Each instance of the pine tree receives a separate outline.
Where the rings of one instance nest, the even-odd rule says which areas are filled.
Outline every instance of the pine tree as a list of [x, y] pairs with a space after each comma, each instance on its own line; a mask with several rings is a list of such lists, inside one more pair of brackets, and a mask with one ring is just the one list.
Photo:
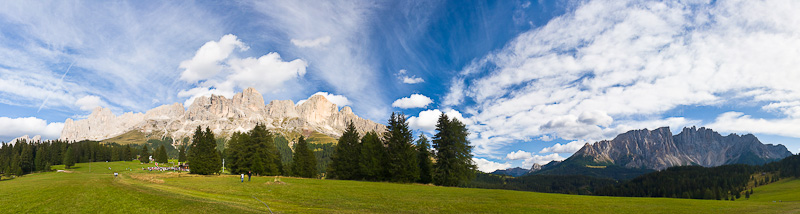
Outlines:
[[185, 162], [187, 160], [186, 153], [186, 147], [183, 145], [181, 145], [179, 150], [178, 161], [179, 162]]
[[432, 182], [432, 170], [433, 166], [431, 153], [429, 150], [430, 146], [427, 138], [424, 134], [420, 134], [420, 136], [416, 144], [420, 174], [418, 182], [420, 183], [427, 184]]
[[263, 124], [257, 124], [249, 134], [250, 143], [246, 146], [247, 150], [244, 153], [252, 152], [251, 155], [245, 155], [246, 159], [245, 162], [250, 162], [249, 167], [252, 172], [258, 174], [270, 176], [284, 174], [280, 154], [274, 142], [274, 137], [271, 132], [269, 132]]
[[389, 125], [384, 136], [386, 138], [389, 164], [387, 170], [391, 176], [390, 180], [394, 182], [402, 182], [404, 183], [417, 181], [419, 178], [419, 165], [417, 160], [416, 151], [413, 147], [412, 143], [413, 139], [412, 134], [408, 127], [408, 123], [406, 121], [405, 115], [393, 113], [389, 121]]
[[24, 174], [30, 173], [31, 172], [35, 170], [34, 157], [31, 144], [22, 144], [23, 150], [22, 148], [22, 152], [20, 155], [20, 162], [21, 160], [20, 167], [21, 167]]
[[123, 153], [122, 157], [121, 157], [123, 161], [131, 161], [132, 159], [132, 147], [131, 149], [130, 145], [126, 145], [123, 149]]
[[21, 162], [20, 155], [16, 153], [15, 152], [11, 162], [10, 171], [13, 174], [17, 176], [21, 176], [24, 174], [23, 170], [21, 166]]
[[329, 177], [344, 180], [352, 180], [361, 178], [359, 170], [359, 165], [358, 161], [360, 156], [359, 135], [356, 130], [354, 124], [350, 121], [344, 133], [339, 139], [331, 159], [332, 161], [327, 172]]
[[436, 125], [437, 134], [433, 137], [433, 147], [437, 150], [436, 157], [436, 162], [434, 165], [434, 172], [433, 180], [435, 185], [450, 186], [454, 186], [463, 185], [470, 181], [474, 178], [476, 167], [473, 162], [471, 153], [472, 147], [467, 139], [468, 133], [465, 125], [455, 118], [449, 119], [445, 114], [441, 114]]
[[75, 158], [71, 146], [68, 146], [66, 151], [63, 156], [64, 160], [63, 161], [64, 166], [65, 164], [65, 169], [69, 169], [73, 166], [75, 165]]
[[291, 168], [292, 174], [299, 177], [311, 178], [316, 177], [317, 171], [317, 161], [315, 156], [313, 152], [309, 147], [303, 136], [301, 136], [295, 146], [294, 151]]
[[233, 174], [241, 174], [246, 173], [251, 170], [249, 167], [250, 163], [245, 161], [250, 159], [252, 155], [252, 151], [248, 151], [246, 147], [250, 144], [250, 140], [249, 135], [242, 133], [237, 131], [233, 133], [228, 143], [228, 148], [224, 151], [228, 154], [226, 154], [226, 168]]
[[155, 161], [162, 164], [167, 163], [169, 158], [167, 154], [166, 153], [166, 149], [164, 145], [163, 144], [156, 150], [155, 155]]
[[149, 150], [146, 144], [145, 144], [140, 152], [139, 161], [142, 163], [149, 163], [150, 161], [150, 155]]
[[385, 180], [386, 171], [384, 166], [386, 165], [386, 149], [376, 132], [371, 131], [365, 134], [365, 135], [361, 140], [361, 150], [360, 159], [358, 162], [359, 166], [359, 170], [364, 178], [367, 180], [376, 181], [381, 181]]
[[35, 162], [35, 171], [43, 171], [45, 168], [46, 161], [45, 158], [45, 152], [44, 147], [40, 146], [37, 150], [34, 162]]
[[222, 165], [220, 156], [216, 148], [216, 141], [213, 132], [207, 127], [205, 132], [198, 126], [193, 137], [191, 149], [189, 155], [190, 173], [195, 174], [208, 175], [218, 173], [221, 169]]

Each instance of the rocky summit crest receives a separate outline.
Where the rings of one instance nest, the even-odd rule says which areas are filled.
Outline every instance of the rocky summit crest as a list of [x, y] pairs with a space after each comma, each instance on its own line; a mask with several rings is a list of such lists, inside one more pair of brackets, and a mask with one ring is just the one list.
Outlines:
[[346, 106], [340, 111], [336, 105], [321, 95], [314, 95], [300, 105], [296, 105], [290, 100], [274, 100], [265, 105], [262, 95], [255, 88], [248, 88], [239, 93], [235, 94], [231, 99], [218, 95], [197, 98], [187, 109], [180, 103], [160, 106], [143, 113], [125, 113], [119, 116], [115, 115], [107, 108], [96, 108], [87, 119], [75, 121], [71, 119], [66, 120], [60, 139], [73, 141], [86, 140], [105, 140], [132, 131], [137, 131], [147, 134], [156, 134], [177, 139], [191, 136], [196, 126], [209, 127], [217, 135], [227, 136], [236, 131], [244, 132], [251, 129], [258, 123], [264, 123], [268, 129], [279, 132], [305, 132], [314, 131], [334, 137], [339, 137], [346, 127], [348, 121], [352, 121], [361, 134], [371, 131], [381, 132], [385, 131], [385, 126], [359, 117], [353, 113], [351, 108]]

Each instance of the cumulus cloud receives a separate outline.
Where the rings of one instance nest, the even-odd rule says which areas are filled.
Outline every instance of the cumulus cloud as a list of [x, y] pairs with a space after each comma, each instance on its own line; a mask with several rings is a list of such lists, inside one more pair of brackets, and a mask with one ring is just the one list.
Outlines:
[[[410, 129], [425, 131], [423, 132], [433, 133], [435, 130], [437, 121], [439, 117], [443, 112], [438, 109], [429, 110], [421, 111], [418, 116], [413, 116], [408, 119]], [[445, 113], [450, 119], [455, 118], [459, 120], [463, 123], [468, 124], [468, 121], [464, 119], [460, 112], [453, 110], [449, 110]]]
[[413, 94], [409, 97], [400, 98], [392, 103], [392, 106], [395, 107], [406, 109], [413, 108], [422, 108], [426, 107], [433, 102], [430, 98], [421, 94]]
[[543, 148], [539, 153], [567, 153], [571, 154], [576, 152], [582, 148], [585, 144], [587, 142], [581, 141], [573, 141], [563, 145], [559, 143], [557, 143], [554, 145], [550, 147]]
[[218, 42], [211, 41], [202, 46], [196, 53], [194, 58], [181, 63], [182, 72], [181, 79], [188, 82], [201, 81], [198, 87], [186, 90], [182, 90], [178, 93], [178, 97], [189, 97], [184, 104], [188, 106], [198, 97], [214, 94], [222, 95], [230, 98], [237, 90], [252, 87], [263, 93], [274, 93], [282, 91], [286, 82], [294, 81], [305, 75], [308, 64], [300, 59], [285, 62], [278, 53], [272, 52], [257, 58], [252, 57], [240, 58], [231, 55], [232, 50], [237, 47], [241, 50], [246, 50], [247, 46], [234, 35], [224, 35]]
[[[468, 128], [475, 133], [476, 152], [495, 154], [501, 146], [547, 134], [569, 140], [598, 140], [629, 129], [655, 125], [661, 126], [699, 122], [682, 118], [662, 118], [661, 114], [681, 106], [705, 106], [744, 102], [750, 104], [771, 103], [762, 109], [778, 112], [792, 119], [800, 109], [800, 89], [795, 84], [800, 81], [800, 61], [795, 60], [800, 42], [796, 37], [800, 32], [799, 4], [793, 2], [763, 1], [727, 1], [708, 4], [696, 2], [622, 1], [595, 0], [585, 2], [561, 17], [554, 18], [546, 25], [521, 34], [502, 49], [475, 60], [454, 77], [443, 103], [446, 107], [470, 102], [471, 121], [482, 121]], [[748, 116], [728, 114], [719, 116], [715, 129], [738, 129], [757, 124], [770, 125]], [[790, 119], [776, 119], [773, 124], [789, 125]], [[788, 131], [782, 131], [780, 135], [789, 136]]]
[[411, 76], [405, 76], [401, 79], [403, 79], [403, 83], [410, 84], [415, 84], [424, 82], [424, 79], [420, 78], [421, 77]]
[[45, 139], [55, 139], [59, 138], [64, 125], [64, 123], [52, 122], [54, 123], [49, 123], [45, 120], [34, 117], [16, 118], [0, 117], [0, 139], [12, 140], [13, 139], [25, 135], [33, 136], [40, 135]]
[[[351, 104], [351, 103], [348, 99], [348, 98], [342, 95], [337, 95], [331, 94], [327, 92], [318, 92], [314, 94], [311, 96], [317, 95], [321, 95], [323, 96], [330, 101], [335, 104], [339, 107], [347, 106]], [[299, 105], [307, 101], [307, 99], [305, 100], [301, 100], [296, 103], [296, 105]]]
[[409, 76], [407, 75], [408, 71], [404, 69], [402, 69], [398, 71], [397, 75], [398, 79], [402, 80], [403, 83], [408, 84], [415, 84], [424, 82], [424, 79], [423, 79], [414, 75]]
[[318, 47], [326, 45], [331, 42], [331, 37], [329, 36], [323, 36], [325, 37], [320, 37], [315, 39], [303, 40], [295, 39], [291, 39], [291, 43], [297, 47], [308, 48]]
[[506, 154], [506, 159], [513, 160], [524, 160], [522, 164], [523, 164], [522, 168], [529, 168], [535, 163], [542, 165], [549, 163], [551, 161], [556, 160], [560, 161], [566, 159], [557, 154], [541, 155], [534, 155], [533, 153], [520, 150]]
[[223, 67], [220, 63], [227, 59], [237, 46], [242, 52], [250, 48], [234, 35], [230, 34], [226, 34], [218, 41], [209, 41], [199, 48], [192, 59], [181, 62], [179, 68], [184, 69], [179, 79], [192, 82], [206, 79], [213, 76], [222, 71]]
[[720, 114], [713, 123], [705, 125], [708, 127], [718, 131], [741, 133], [757, 133], [770, 134], [800, 138], [800, 118], [767, 119], [755, 118], [740, 112], [725, 112], [727, 113]]
[[479, 171], [490, 173], [495, 171], [499, 169], [506, 169], [511, 167], [511, 163], [500, 163], [481, 158], [473, 158], [472, 160], [476, 165]]
[[102, 99], [97, 96], [91, 95], [87, 95], [77, 100], [75, 103], [76, 106], [79, 106], [80, 109], [84, 111], [91, 111], [96, 108], [106, 106], [105, 102], [101, 100]]

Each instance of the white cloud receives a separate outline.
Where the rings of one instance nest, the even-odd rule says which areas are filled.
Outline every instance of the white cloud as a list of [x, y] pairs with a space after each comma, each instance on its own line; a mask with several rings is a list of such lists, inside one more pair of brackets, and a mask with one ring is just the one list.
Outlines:
[[[339, 107], [347, 106], [351, 104], [351, 103], [348, 98], [342, 95], [337, 95], [331, 94], [327, 92], [318, 92], [312, 95], [321, 95], [323, 96], [330, 101], [335, 104]], [[305, 100], [301, 100], [296, 103], [296, 105], [299, 105], [308, 100], [306, 98]]]
[[477, 167], [479, 171], [490, 173], [495, 171], [499, 169], [506, 169], [511, 167], [511, 163], [499, 163], [480, 158], [475, 158], [471, 159], [473, 160]]
[[395, 107], [406, 109], [413, 108], [422, 108], [426, 107], [433, 102], [430, 98], [421, 94], [413, 94], [409, 97], [405, 97], [397, 100], [392, 103], [392, 106]]
[[531, 153], [520, 150], [513, 152], [507, 154], [506, 158], [510, 160], [519, 160], [528, 159], [532, 157], [532, 155]]
[[560, 156], [559, 154], [554, 153], [552, 154], [546, 155], [540, 156], [542, 155], [534, 155], [530, 158], [524, 160], [522, 164], [523, 164], [523, 168], [528, 168], [528, 169], [535, 163], [542, 165], [544, 165], [552, 161], [562, 161], [566, 159], [566, 158]]
[[424, 82], [424, 79], [420, 78], [421, 77], [411, 76], [404, 76], [403, 78], [402, 76], [403, 82], [403, 83], [408, 84], [415, 84]]
[[199, 48], [192, 59], [181, 62], [179, 68], [184, 69], [184, 70], [181, 74], [181, 79], [189, 82], [193, 82], [210, 78], [222, 71], [223, 65], [220, 64], [230, 56], [234, 49], [238, 47], [242, 52], [250, 48], [234, 35], [230, 34], [226, 34], [218, 41], [209, 41]]
[[[708, 4], [700, 2], [614, 1], [596, 0], [583, 3], [563, 16], [553, 19], [546, 25], [521, 34], [502, 49], [475, 60], [452, 79], [449, 92], [442, 101], [445, 106], [475, 103], [466, 107], [472, 116], [470, 120], [481, 121], [469, 127], [475, 136], [476, 153], [497, 154], [497, 149], [507, 144], [546, 135], [571, 140], [594, 140], [603, 139], [634, 127], [695, 124], [699, 121], [682, 118], [663, 118], [661, 114], [681, 106], [707, 106], [731, 103], [756, 105], [771, 102], [762, 109], [778, 112], [790, 118], [795, 117], [800, 111], [800, 89], [795, 84], [800, 81], [800, 61], [796, 60], [798, 56], [800, 25], [799, 4], [794, 2], [766, 1], [725, 1]], [[727, 115], [717, 119], [730, 124], [760, 124], [759, 120], [740, 116]], [[774, 124], [789, 125], [790, 119], [776, 119]], [[782, 127], [781, 135], [788, 136], [792, 126]]]
[[576, 152], [582, 148], [585, 144], [587, 142], [583, 141], [573, 141], [563, 145], [559, 143], [557, 143], [554, 145], [550, 147], [543, 148], [539, 153], [567, 153], [571, 154]]
[[740, 112], [725, 112], [727, 113], [720, 114], [713, 123], [707, 125], [705, 126], [718, 131], [739, 133], [743, 134], [748, 133], [757, 133], [770, 134], [800, 138], [800, 118], [769, 119], [755, 118]]
[[237, 90], [252, 87], [263, 93], [275, 93], [285, 91], [284, 84], [296, 80], [305, 75], [308, 64], [300, 59], [285, 62], [278, 53], [271, 52], [258, 58], [251, 57], [240, 58], [229, 55], [235, 46], [243, 50], [247, 49], [246, 45], [237, 39], [235, 35], [228, 35], [222, 36], [219, 42], [210, 41], [198, 50], [194, 58], [181, 63], [182, 72], [181, 79], [188, 82], [201, 81], [198, 87], [187, 90], [182, 90], [178, 93], [178, 97], [190, 97], [185, 102], [186, 106], [190, 105], [196, 97], [207, 96], [214, 94], [222, 95], [230, 98]]
[[298, 47], [306, 48], [310, 47], [312, 48], [326, 45], [331, 42], [331, 37], [329, 36], [323, 36], [325, 37], [321, 37], [311, 40], [305, 40], [291, 39], [291, 43]]
[[[425, 132], [432, 133], [435, 131], [437, 121], [439, 117], [443, 112], [438, 109], [429, 110], [421, 111], [418, 116], [413, 116], [408, 119], [410, 129], [421, 130]], [[461, 114], [461, 113], [455, 110], [450, 110], [445, 113], [450, 119], [455, 118], [459, 120], [463, 123], [468, 124], [468, 122]]]
[[64, 123], [56, 123], [58, 122], [49, 123], [46, 121], [35, 117], [17, 118], [0, 117], [0, 139], [6, 139], [10, 140], [25, 135], [33, 136], [40, 135], [45, 139], [59, 139]]
[[104, 101], [101, 100], [98, 96], [88, 95], [77, 100], [75, 103], [76, 106], [79, 106], [80, 109], [84, 111], [91, 111], [97, 107], [100, 107], [107, 106]]
[[560, 161], [566, 159], [557, 154], [541, 155], [535, 155], [529, 152], [522, 151], [521, 149], [517, 151], [506, 154], [506, 159], [513, 160], [524, 160], [522, 163], [522, 168], [526, 168], [528, 169], [535, 163], [542, 165], [549, 163], [551, 161], [556, 160]]

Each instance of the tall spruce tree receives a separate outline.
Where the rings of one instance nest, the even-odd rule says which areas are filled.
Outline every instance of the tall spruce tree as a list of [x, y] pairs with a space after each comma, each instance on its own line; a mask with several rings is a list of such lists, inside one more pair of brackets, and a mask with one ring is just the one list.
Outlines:
[[365, 180], [376, 181], [384, 181], [387, 173], [385, 167], [387, 163], [386, 158], [386, 150], [379, 136], [373, 131], [367, 132], [361, 140], [361, 154], [360, 159], [358, 162], [362, 175]]
[[387, 130], [384, 136], [387, 143], [388, 162], [387, 169], [390, 176], [391, 176], [390, 181], [407, 183], [417, 181], [419, 178], [419, 167], [416, 155], [416, 151], [412, 144], [413, 139], [412, 132], [410, 131], [404, 114], [400, 113], [392, 113]]
[[204, 132], [199, 126], [198, 126], [193, 137], [192, 144], [188, 161], [190, 165], [190, 173], [195, 174], [208, 175], [218, 173], [221, 169], [222, 165], [220, 156], [216, 149], [216, 141], [213, 133], [208, 126]]
[[133, 159], [132, 155], [133, 157], [132, 147], [131, 149], [130, 145], [126, 145], [123, 149], [123, 153], [122, 157], [121, 157], [123, 161], [131, 161]]
[[140, 152], [139, 161], [142, 163], [149, 163], [150, 161], [150, 156], [151, 156], [148, 148], [146, 144], [145, 144]]
[[294, 151], [291, 168], [292, 174], [299, 177], [312, 178], [316, 177], [317, 171], [317, 161], [313, 151], [309, 148], [305, 139], [302, 135], [295, 146]]
[[179, 151], [178, 158], [178, 162], [185, 162], [187, 160], [186, 153], [186, 147], [185, 145], [181, 145]]
[[37, 150], [34, 162], [35, 164], [35, 171], [43, 171], [45, 167], [46, 163], [45, 150], [43, 146], [40, 146]]
[[332, 161], [327, 171], [328, 177], [345, 180], [349, 180], [360, 179], [361, 177], [359, 170], [359, 163], [358, 163], [360, 156], [359, 136], [353, 123], [350, 120], [344, 133], [339, 139], [331, 159]]
[[72, 149], [72, 146], [68, 146], [66, 151], [63, 156], [63, 164], [65, 165], [65, 169], [69, 169], [73, 166], [75, 165], [75, 156]]
[[270, 176], [283, 174], [283, 165], [281, 162], [280, 154], [274, 142], [274, 135], [266, 129], [265, 124], [257, 124], [250, 132], [249, 137], [251, 142], [248, 143], [246, 152], [252, 152], [252, 155], [244, 155], [248, 159], [244, 161], [249, 163], [249, 167], [252, 172], [257, 174]]
[[35, 170], [34, 157], [34, 155], [32, 149], [32, 144], [28, 144], [24, 143], [20, 146], [22, 146], [22, 151], [20, 155], [20, 159], [21, 163], [20, 166], [25, 174], [29, 173]]
[[155, 153], [155, 161], [159, 163], [167, 163], [169, 158], [166, 152], [166, 149], [164, 145], [162, 144], [157, 150]]
[[[23, 170], [21, 166], [21, 161], [20, 156], [18, 153], [14, 153], [14, 155], [12, 159], [11, 160], [10, 170], [11, 174], [13, 174], [17, 176], [21, 176], [24, 174]], [[65, 168], [69, 169], [69, 167], [67, 167]]]
[[455, 186], [464, 185], [475, 177], [475, 173], [476, 167], [473, 162], [471, 153], [472, 147], [467, 139], [468, 133], [465, 125], [455, 118], [451, 120], [445, 114], [441, 114], [437, 122], [436, 128], [437, 132], [433, 139], [433, 147], [437, 150], [433, 173], [434, 173], [433, 180], [434, 184], [444, 186]]
[[424, 134], [420, 134], [419, 138], [416, 145], [418, 161], [420, 172], [419, 178], [416, 182], [427, 184], [432, 182], [432, 172], [433, 166], [432, 159], [432, 155], [429, 149], [430, 148], [430, 144], [427, 138]]
[[234, 132], [228, 142], [228, 148], [224, 151], [228, 154], [226, 154], [226, 168], [233, 174], [241, 174], [246, 173], [251, 170], [249, 167], [250, 163], [246, 161], [252, 157], [252, 151], [248, 151], [247, 147], [250, 143], [250, 139], [248, 134], [243, 133], [236, 131], [238, 132]]

